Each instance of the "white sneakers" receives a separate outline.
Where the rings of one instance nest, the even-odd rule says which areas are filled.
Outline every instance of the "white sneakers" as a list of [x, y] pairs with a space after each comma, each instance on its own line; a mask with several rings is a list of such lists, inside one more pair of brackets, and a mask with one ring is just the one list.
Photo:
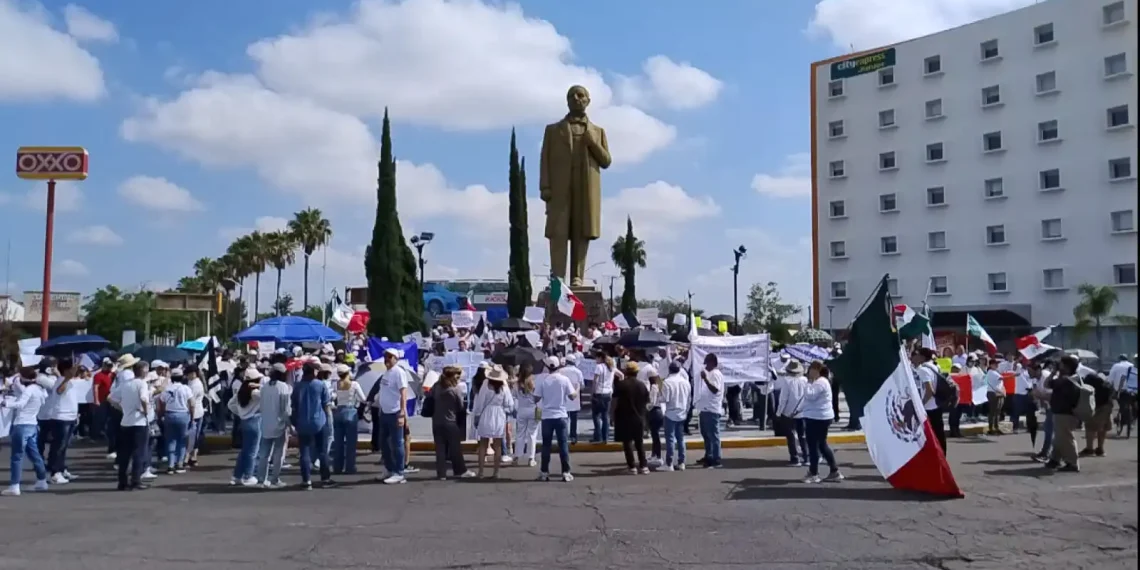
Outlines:
[[391, 485], [398, 484], [402, 484], [406, 482], [404, 475], [398, 474], [393, 474], [384, 479], [382, 483]]
[[[16, 485], [11, 485], [1, 491], [0, 492], [0, 496], [21, 496], [21, 490], [20, 485]], [[47, 479], [36, 482], [33, 487], [32, 490], [36, 492], [40, 492], [49, 490], [49, 484]]]
[[111, 452], [106, 455], [106, 459], [113, 460], [117, 459], [117, 453], [115, 452]]
[[70, 482], [64, 475], [63, 473], [55, 473], [50, 479], [51, 484], [60, 484], [58, 485], [66, 484]]
[[65, 469], [63, 473], [63, 475], [67, 480], [72, 481], [76, 480], [78, 478], [72, 474], [66, 469]]
[[151, 468], [147, 468], [141, 476], [140, 478], [143, 480], [152, 480], [157, 479], [158, 476], [155, 474]]
[[254, 477], [250, 476], [250, 477], [245, 478], [240, 481], [241, 485], [245, 487], [253, 487], [258, 485], [258, 480]]
[[[569, 473], [563, 473], [561, 476], [561, 480], [564, 482], [570, 482], [574, 480], [573, 474]], [[546, 482], [550, 480], [550, 477], [548, 473], [540, 472], [538, 477], [538, 481]]]
[[529, 467], [533, 467], [537, 466], [537, 464], [536, 460], [532, 458], [528, 461], [528, 465]]

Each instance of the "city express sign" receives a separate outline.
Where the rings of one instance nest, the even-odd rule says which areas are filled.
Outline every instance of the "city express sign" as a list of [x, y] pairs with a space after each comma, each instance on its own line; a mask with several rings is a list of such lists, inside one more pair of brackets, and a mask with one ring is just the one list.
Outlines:
[[894, 47], [888, 49], [851, 58], [831, 64], [830, 71], [831, 81], [849, 78], [876, 71], [886, 67], [893, 67], [896, 63], [896, 52]]

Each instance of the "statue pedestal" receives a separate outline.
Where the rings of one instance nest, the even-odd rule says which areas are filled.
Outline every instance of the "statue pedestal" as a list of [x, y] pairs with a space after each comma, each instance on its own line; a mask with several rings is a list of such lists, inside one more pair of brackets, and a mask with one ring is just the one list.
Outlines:
[[[586, 311], [586, 321], [578, 323], [583, 326], [589, 323], [601, 323], [609, 319], [608, 303], [601, 290], [595, 287], [583, 286], [579, 287], [571, 287], [572, 292], [584, 304]], [[540, 292], [537, 299], [536, 306], [545, 307], [546, 322], [550, 324], [568, 324], [573, 322], [569, 317], [559, 312], [555, 300], [550, 297], [549, 287]]]

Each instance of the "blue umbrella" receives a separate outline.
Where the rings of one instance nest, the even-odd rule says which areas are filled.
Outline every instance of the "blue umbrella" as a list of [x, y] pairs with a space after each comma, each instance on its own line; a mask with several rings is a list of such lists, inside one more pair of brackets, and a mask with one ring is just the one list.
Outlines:
[[37, 347], [35, 352], [37, 355], [66, 356], [76, 353], [96, 351], [106, 348], [110, 345], [109, 341], [97, 335], [74, 335], [58, 337], [51, 339]]
[[[194, 340], [189, 340], [177, 345], [177, 348], [188, 351], [197, 352], [204, 352], [207, 348], [208, 344], [212, 337], [204, 337]], [[215, 338], [215, 344], [218, 344]]]
[[325, 342], [343, 340], [344, 335], [314, 320], [302, 317], [292, 316], [281, 316], [263, 320], [240, 332], [233, 337], [234, 342], [249, 342], [253, 341], [282, 343]]

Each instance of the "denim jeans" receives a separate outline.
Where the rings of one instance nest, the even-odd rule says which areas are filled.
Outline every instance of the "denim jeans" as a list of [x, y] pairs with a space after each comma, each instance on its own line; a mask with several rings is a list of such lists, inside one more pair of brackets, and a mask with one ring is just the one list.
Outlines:
[[311, 483], [312, 463], [314, 457], [320, 461], [320, 474], [322, 482], [331, 479], [329, 460], [327, 449], [323, 444], [331, 427], [326, 424], [321, 430], [315, 433], [299, 434], [299, 457], [302, 483]]
[[547, 419], [543, 418], [541, 422], [541, 465], [540, 472], [549, 474], [549, 468], [552, 442], [556, 439], [559, 449], [559, 455], [561, 471], [564, 475], [571, 472], [568, 441], [568, 423], [567, 418], [559, 418]]
[[91, 424], [90, 437], [94, 440], [98, 440], [103, 438], [106, 432], [106, 423], [108, 414], [108, 410], [110, 406], [106, 401], [98, 405], [91, 405]]
[[[139, 484], [145, 467], [146, 455], [149, 438], [149, 427], [145, 426], [118, 426], [117, 443], [118, 482], [120, 487]], [[128, 480], [128, 469], [131, 475]]]
[[[685, 420], [672, 420], [667, 417], [664, 420], [665, 442], [665, 464], [672, 466], [684, 464], [686, 459], [685, 448], [684, 430]], [[674, 449], [676, 453], [677, 462], [674, 464]]]
[[1010, 416], [1013, 430], [1020, 430], [1021, 426], [1021, 418], [1025, 415], [1029, 413], [1030, 403], [1030, 397], [1025, 394], [1015, 394], [1011, 396]]
[[1045, 416], [1043, 428], [1043, 445], [1040, 455], [1048, 458], [1051, 454], [1053, 445], [1054, 427], [1054, 416], [1052, 410], [1047, 410]]
[[819, 461], [821, 457], [825, 460], [831, 472], [836, 473], [838, 469], [833, 453], [827, 442], [828, 430], [832, 420], [822, 420], [807, 419], [802, 420], [805, 425], [805, 436], [808, 450], [809, 466], [809, 475], [818, 476]]
[[399, 413], [381, 413], [379, 418], [380, 432], [380, 445], [383, 463], [389, 475], [403, 475], [407, 460], [404, 456], [404, 429], [399, 423]]
[[594, 431], [592, 441], [604, 443], [609, 441], [610, 416], [609, 409], [612, 398], [612, 394], [606, 394], [602, 395], [596, 394], [591, 398], [592, 418], [594, 427]]
[[259, 444], [257, 461], [254, 475], [260, 483], [277, 483], [280, 479], [280, 473], [288, 438], [288, 434], [284, 434], [274, 438], [262, 438]]
[[[46, 467], [50, 473], [63, 473], [66, 469], [66, 455], [71, 441], [74, 435], [77, 421], [47, 420], [39, 422], [49, 430], [48, 439], [49, 446], [46, 461]], [[40, 448], [44, 447], [42, 441], [38, 442]], [[41, 456], [44, 454], [41, 449]]]
[[656, 407], [649, 410], [647, 415], [648, 427], [651, 438], [651, 457], [661, 459], [661, 438], [660, 436], [664, 421], [663, 411], [661, 407]]
[[578, 441], [578, 419], [579, 411], [568, 411], [569, 435], [569, 441], [576, 444]]
[[[792, 461], [801, 460], [806, 460], [808, 456], [808, 449], [805, 434], [805, 424], [803, 419], [782, 417], [778, 419], [784, 424], [783, 430], [787, 441], [787, 447]], [[797, 452], [797, 442], [799, 451]]]
[[195, 451], [200, 450], [203, 441], [204, 421], [205, 417], [191, 420], [187, 429], [187, 458]]
[[165, 453], [167, 457], [167, 468], [172, 469], [177, 465], [183, 465], [186, 459], [188, 439], [188, 432], [191, 421], [189, 412], [175, 412], [167, 411], [164, 415], [164, 423]]
[[261, 423], [260, 414], [256, 414], [239, 422], [241, 447], [234, 467], [233, 478], [240, 480], [253, 477], [254, 463], [257, 455], [261, 437], [260, 431]]
[[37, 481], [45, 481], [48, 475], [42, 455], [38, 448], [38, 425], [13, 425], [10, 429], [11, 454], [10, 461], [10, 486], [19, 486], [21, 478], [23, 457], [27, 455], [34, 467]]
[[121, 423], [122, 419], [122, 412], [107, 404], [105, 425], [107, 440], [107, 453], [116, 453], [119, 448], [118, 441], [118, 436], [122, 429]]
[[699, 414], [698, 423], [702, 439], [704, 443], [707, 465], [712, 466], [721, 464], [721, 445], [719, 425], [720, 414], [712, 412], [702, 411]]
[[345, 406], [335, 408], [334, 416], [333, 433], [334, 433], [332, 451], [333, 472], [337, 474], [345, 473], [350, 474], [356, 473], [357, 439], [358, 426], [356, 408]]

